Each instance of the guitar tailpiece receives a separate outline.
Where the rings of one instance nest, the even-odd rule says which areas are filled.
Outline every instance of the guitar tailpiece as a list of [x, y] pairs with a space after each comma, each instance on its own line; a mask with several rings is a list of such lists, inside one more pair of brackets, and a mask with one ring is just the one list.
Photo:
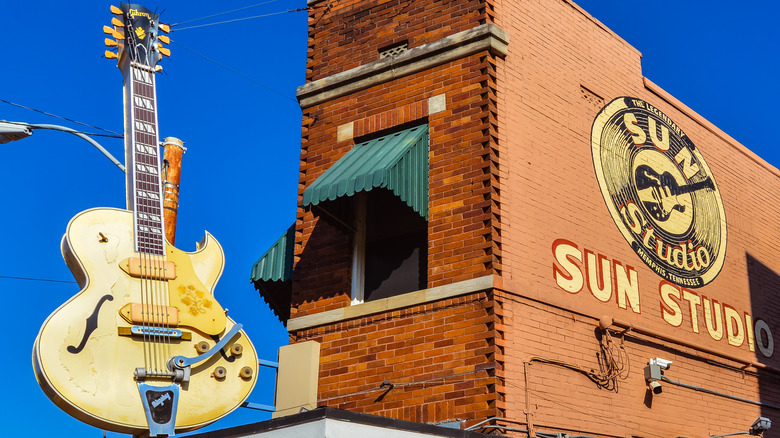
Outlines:
[[165, 386], [154, 386], [139, 382], [138, 386], [149, 429], [149, 437], [165, 437], [175, 435], [175, 422], [179, 397], [180, 385], [176, 383]]

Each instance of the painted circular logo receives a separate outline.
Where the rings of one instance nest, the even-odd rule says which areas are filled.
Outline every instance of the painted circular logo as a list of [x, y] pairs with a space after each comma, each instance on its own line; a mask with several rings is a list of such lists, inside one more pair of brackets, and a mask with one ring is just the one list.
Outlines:
[[665, 113], [639, 98], [621, 97], [614, 100], [601, 110], [594, 121], [591, 138], [594, 167], [603, 197], [617, 227], [642, 261], [664, 279], [685, 287], [696, 288], [706, 285], [716, 277], [723, 266], [726, 248], [726, 224], [724, 208], [717, 185], [710, 170], [699, 151], [681, 129]]

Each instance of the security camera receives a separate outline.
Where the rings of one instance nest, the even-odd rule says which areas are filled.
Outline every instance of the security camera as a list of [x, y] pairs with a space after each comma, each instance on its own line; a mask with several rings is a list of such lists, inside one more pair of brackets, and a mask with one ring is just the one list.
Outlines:
[[661, 394], [663, 389], [661, 384], [657, 381], [650, 381], [648, 385], [654, 394]]
[[757, 436], [761, 436], [764, 432], [770, 429], [771, 425], [771, 420], [765, 417], [760, 417], [751, 425], [751, 429], [749, 433], [751, 435]]
[[663, 369], [665, 370], [669, 370], [673, 362], [670, 360], [668, 360], [660, 358], [650, 359], [650, 364], [655, 364], [659, 366]]

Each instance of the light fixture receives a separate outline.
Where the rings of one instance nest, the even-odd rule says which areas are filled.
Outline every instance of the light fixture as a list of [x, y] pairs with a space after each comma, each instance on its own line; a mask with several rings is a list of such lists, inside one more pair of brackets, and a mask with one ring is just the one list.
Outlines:
[[28, 137], [32, 134], [32, 130], [29, 125], [5, 122], [6, 121], [0, 121], [0, 144], [4, 144]]
[[719, 438], [738, 435], [763, 436], [763, 433], [770, 429], [771, 425], [771, 420], [765, 417], [760, 417], [751, 425], [751, 429], [748, 431], [735, 432], [719, 435], [715, 435], [707, 438]]

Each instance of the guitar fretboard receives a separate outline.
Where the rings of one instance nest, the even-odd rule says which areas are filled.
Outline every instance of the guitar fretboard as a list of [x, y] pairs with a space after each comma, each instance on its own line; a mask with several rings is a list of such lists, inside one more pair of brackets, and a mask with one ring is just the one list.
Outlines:
[[154, 73], [136, 64], [130, 66], [131, 101], [127, 103], [131, 110], [132, 117], [130, 129], [132, 142], [132, 153], [128, 155], [131, 161], [129, 169], [132, 169], [132, 198], [134, 217], [136, 251], [157, 255], [165, 255], [160, 174], [160, 159], [158, 151], [158, 140]]

